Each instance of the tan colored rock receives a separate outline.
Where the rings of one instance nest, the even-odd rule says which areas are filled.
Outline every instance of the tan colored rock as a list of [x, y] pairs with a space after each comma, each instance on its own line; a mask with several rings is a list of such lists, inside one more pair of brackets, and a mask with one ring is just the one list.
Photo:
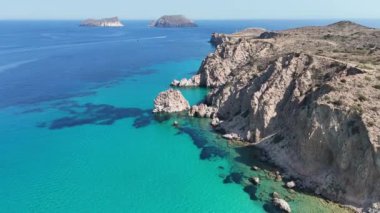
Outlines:
[[216, 112], [216, 108], [207, 106], [206, 104], [200, 104], [198, 105], [192, 106], [189, 111], [189, 116], [195, 117], [206, 118], [212, 118]]
[[283, 211], [289, 213], [291, 213], [291, 209], [289, 204], [284, 200], [283, 199], [274, 197], [272, 200], [273, 204], [278, 208]]
[[170, 85], [176, 87], [196, 87], [200, 85], [200, 75], [194, 75], [192, 78], [188, 79], [184, 78], [180, 80], [173, 80]]
[[294, 181], [290, 181], [286, 183], [286, 187], [290, 189], [294, 188], [296, 185]]
[[252, 177], [251, 179], [250, 177], [250, 182], [251, 182], [256, 185], [260, 184], [260, 180], [259, 177]]
[[154, 101], [154, 108], [153, 112], [157, 113], [158, 112], [165, 112], [170, 113], [175, 112], [179, 112], [187, 110], [190, 108], [189, 102], [187, 101], [179, 90], [169, 89], [169, 90], [159, 93], [159, 94]]
[[264, 36], [265, 38], [235, 36], [218, 45], [216, 51], [204, 60], [198, 72], [201, 86], [213, 88], [207, 98], [207, 104], [217, 109], [218, 118], [224, 121], [217, 127], [229, 133], [226, 137], [231, 138], [235, 136], [248, 141], [265, 150], [274, 162], [288, 173], [303, 180], [302, 185], [315, 188], [325, 197], [361, 208], [366, 207], [380, 200], [380, 88], [379, 78], [380, 62], [380, 30], [369, 28], [350, 22], [341, 22], [323, 27], [307, 27], [275, 32], [275, 36]]

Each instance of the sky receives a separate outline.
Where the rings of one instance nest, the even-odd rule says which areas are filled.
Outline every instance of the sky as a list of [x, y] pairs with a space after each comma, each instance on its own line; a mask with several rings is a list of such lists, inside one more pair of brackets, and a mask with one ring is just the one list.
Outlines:
[[185, 0], [187, 1], [179, 0], [0, 0], [0, 19], [71, 19], [100, 18], [116, 16], [122, 19], [154, 19], [166, 14], [182, 14], [192, 19], [302, 19], [380, 19], [380, 0]]

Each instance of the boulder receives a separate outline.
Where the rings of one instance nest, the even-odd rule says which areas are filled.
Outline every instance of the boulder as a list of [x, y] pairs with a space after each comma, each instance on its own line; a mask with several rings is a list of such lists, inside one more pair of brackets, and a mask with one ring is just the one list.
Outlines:
[[296, 185], [294, 181], [290, 181], [286, 183], [286, 187], [290, 189], [295, 187]]
[[251, 170], [258, 171], [259, 169], [260, 168], [256, 166], [252, 166], [251, 169]]
[[169, 90], [159, 93], [159, 94], [154, 101], [154, 108], [153, 112], [155, 113], [162, 112], [172, 113], [173, 112], [179, 112], [187, 110], [190, 108], [189, 102], [187, 101], [179, 90], [169, 89]]
[[256, 185], [260, 184], [260, 180], [259, 177], [253, 177], [249, 179], [251, 183], [255, 184]]
[[273, 192], [272, 194], [272, 198], [280, 198], [280, 196], [277, 192]]
[[230, 134], [226, 134], [222, 135], [223, 138], [231, 140], [240, 140], [240, 138], [237, 134], [233, 133], [228, 133]]
[[290, 213], [291, 213], [291, 209], [289, 204], [284, 200], [280, 198], [273, 198], [272, 201], [274, 205], [275, 206], [279, 209], [285, 212]]

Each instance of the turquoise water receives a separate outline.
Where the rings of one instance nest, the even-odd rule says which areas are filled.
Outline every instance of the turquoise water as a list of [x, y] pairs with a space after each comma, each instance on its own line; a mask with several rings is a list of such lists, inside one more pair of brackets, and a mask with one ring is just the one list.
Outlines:
[[[229, 33], [252, 26], [281, 29], [303, 25], [308, 21], [202, 21], [199, 28], [189, 29], [155, 29], [147, 27], [148, 21], [127, 22], [127, 27], [115, 29], [101, 28], [79, 28], [76, 22], [11, 22], [0, 22], [0, 212], [265, 212], [270, 193], [276, 190], [289, 197], [290, 204], [298, 213], [305, 209], [309, 212], [335, 212], [320, 199], [299, 193], [295, 194], [285, 190], [280, 183], [274, 183], [265, 171], [255, 172], [249, 170], [250, 163], [238, 161], [243, 155], [219, 136], [210, 131], [209, 121], [205, 119], [192, 119], [180, 114], [171, 117], [155, 116], [151, 113], [154, 98], [161, 91], [167, 89], [171, 80], [190, 76], [196, 72], [205, 56], [214, 50], [207, 41], [213, 31]], [[207, 89], [183, 89], [183, 94], [193, 105], [202, 100], [207, 93]], [[262, 188], [253, 187], [245, 182], [251, 175], [259, 175], [263, 180]], [[172, 126], [173, 120], [180, 121], [180, 129]], [[309, 21], [314, 24], [325, 24], [329, 21]]]
[[[110, 125], [82, 125], [54, 130], [37, 127], [35, 122], [44, 119], [49, 120], [66, 116], [66, 112], [50, 107], [47, 111], [19, 114], [19, 109], [9, 108], [1, 113], [1, 121], [0, 132], [2, 139], [0, 162], [1, 162], [0, 205], [3, 212], [151, 212], [219, 212], [228, 210], [230, 212], [246, 212], [261, 208], [261, 204], [252, 202], [239, 185], [224, 185], [219, 175], [228, 172], [229, 163], [222, 159], [204, 161], [199, 158], [200, 151], [187, 134], [177, 134], [178, 130], [172, 126], [170, 121], [162, 123], [154, 122], [146, 127], [138, 128], [133, 127], [134, 118], [121, 119]], [[97, 94], [69, 100], [80, 105], [88, 103], [96, 104], [107, 104], [120, 108], [136, 107], [144, 109], [151, 108], [152, 100], [158, 92], [167, 87], [167, 79], [179, 75], [186, 75], [199, 66], [200, 61], [190, 60], [186, 61], [161, 64], [147, 68], [156, 69], [156, 73], [145, 77], [143, 82], [137, 77], [121, 81], [111, 87], [96, 89]], [[205, 90], [188, 90], [183, 93], [193, 104], [205, 96]], [[44, 107], [53, 106], [55, 102], [44, 103]], [[226, 170], [220, 170], [218, 166], [223, 166]], [[70, 103], [60, 103], [70, 107]]]

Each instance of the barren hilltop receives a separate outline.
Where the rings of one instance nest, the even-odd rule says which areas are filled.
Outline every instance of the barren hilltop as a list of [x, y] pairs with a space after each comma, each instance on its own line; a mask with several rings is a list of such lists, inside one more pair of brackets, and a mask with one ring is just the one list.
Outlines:
[[[212, 88], [204, 104], [191, 108], [190, 115], [213, 118], [212, 124], [216, 130], [232, 139], [245, 141], [247, 146], [256, 146], [266, 151], [273, 162], [284, 169], [288, 175], [301, 181], [303, 187], [314, 189], [315, 193], [341, 203], [353, 206], [364, 211], [373, 212], [380, 212], [380, 30], [366, 27], [349, 21], [344, 21], [321, 27], [306, 27], [281, 31], [267, 31], [263, 29], [254, 28], [233, 34], [213, 34], [211, 40], [217, 49], [204, 60], [197, 74], [192, 78], [173, 82], [173, 86], [199, 86]], [[207, 111], [214, 113], [201, 113]]]
[[170, 28], [174, 28], [193, 27], [197, 27], [197, 25], [191, 20], [182, 15], [165, 15], [152, 22], [151, 26], [153, 27]]

